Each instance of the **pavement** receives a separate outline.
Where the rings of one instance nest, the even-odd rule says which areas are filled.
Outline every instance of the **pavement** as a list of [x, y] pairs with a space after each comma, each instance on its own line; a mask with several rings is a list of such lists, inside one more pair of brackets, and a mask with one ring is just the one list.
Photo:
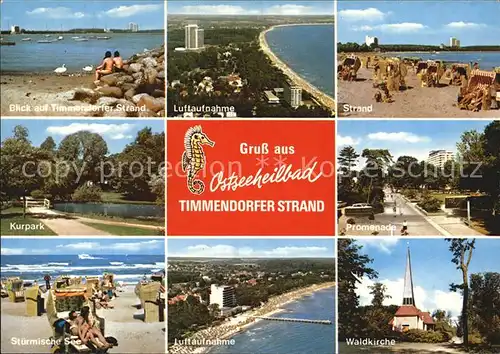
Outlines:
[[[431, 216], [427, 216], [412, 203], [398, 193], [392, 193], [386, 189], [385, 193], [384, 208], [384, 213], [376, 214], [374, 220], [370, 220], [366, 217], [355, 217], [356, 224], [350, 225], [346, 224], [347, 218], [344, 214], [339, 221], [339, 230], [346, 229], [346, 236], [368, 236], [372, 235], [383, 236], [401, 236], [401, 230], [405, 219], [408, 225], [407, 236], [443, 236], [447, 237], [458, 236], [470, 237], [483, 235], [478, 232], [470, 228], [466, 225], [458, 218], [446, 214]], [[397, 209], [394, 213], [394, 205]]]

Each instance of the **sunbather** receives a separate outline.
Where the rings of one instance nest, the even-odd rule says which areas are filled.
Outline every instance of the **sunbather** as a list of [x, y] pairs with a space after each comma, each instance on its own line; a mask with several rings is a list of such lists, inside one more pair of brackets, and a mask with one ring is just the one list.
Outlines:
[[100, 348], [108, 348], [112, 346], [107, 342], [105, 338], [99, 329], [94, 327], [94, 321], [90, 313], [90, 309], [88, 306], [84, 306], [81, 311], [80, 315], [83, 319], [83, 322], [80, 322], [81, 334], [85, 333], [84, 337], [89, 339]]
[[110, 74], [113, 72], [114, 61], [113, 63], [112, 55], [110, 51], [107, 51], [104, 58], [102, 63], [96, 68], [95, 77], [95, 82], [97, 83], [100, 79], [100, 78], [105, 75]]

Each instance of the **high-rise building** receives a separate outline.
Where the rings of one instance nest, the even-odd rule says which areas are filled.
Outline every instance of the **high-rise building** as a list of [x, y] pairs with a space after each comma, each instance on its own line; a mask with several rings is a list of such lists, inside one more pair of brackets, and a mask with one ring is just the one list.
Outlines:
[[377, 47], [378, 45], [378, 38], [373, 36], [370, 36], [366, 35], [365, 38], [365, 44], [368, 46], [372, 46], [370, 45], [375, 44]]
[[14, 26], [11, 26], [11, 34], [19, 34], [21, 31], [20, 26], [16, 25], [12, 25]]
[[236, 305], [235, 289], [230, 286], [219, 286], [215, 284], [211, 284], [211, 289], [209, 301], [210, 304], [218, 304], [220, 308], [235, 307]]
[[134, 32], [138, 32], [139, 30], [139, 25], [136, 23], [130, 22], [128, 26], [129, 31]]
[[460, 40], [458, 40], [458, 39], [454, 37], [450, 37], [450, 41], [449, 46], [452, 47], [460, 47]]
[[454, 156], [453, 152], [445, 150], [433, 150], [429, 152], [429, 155], [427, 159], [427, 163], [435, 166], [441, 168], [446, 164], [446, 162], [454, 159]]
[[199, 30], [198, 25], [194, 24], [190, 24], [185, 26], [185, 48], [189, 50], [191, 50], [198, 49], [198, 45], [199, 43], [198, 38]]
[[200, 49], [204, 47], [204, 29], [197, 29], [197, 48]]
[[394, 331], [405, 332], [411, 329], [427, 330], [434, 330], [435, 324], [429, 312], [423, 312], [418, 309], [415, 304], [412, 269], [411, 267], [410, 250], [408, 246], [404, 280], [403, 299], [402, 304], [396, 312], [393, 318], [389, 323]]
[[290, 81], [286, 81], [288, 82], [284, 85], [284, 92], [283, 90], [284, 99], [289, 103], [292, 108], [297, 108], [302, 105], [302, 89], [300, 86], [296, 85]]

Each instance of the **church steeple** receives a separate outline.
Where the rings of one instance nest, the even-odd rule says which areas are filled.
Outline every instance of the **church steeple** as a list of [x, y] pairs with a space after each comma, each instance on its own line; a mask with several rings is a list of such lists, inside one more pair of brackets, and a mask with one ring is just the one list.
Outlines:
[[405, 273], [404, 282], [403, 305], [415, 305], [414, 293], [411, 267], [410, 252], [409, 246], [408, 245], [407, 256], [406, 266]]

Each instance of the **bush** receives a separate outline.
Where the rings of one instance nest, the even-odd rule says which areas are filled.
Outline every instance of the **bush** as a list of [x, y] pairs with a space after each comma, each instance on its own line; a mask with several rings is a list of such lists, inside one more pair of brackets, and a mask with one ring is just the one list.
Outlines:
[[43, 191], [39, 190], [34, 190], [30, 193], [33, 198], [38, 199], [43, 199], [45, 195]]
[[419, 206], [428, 212], [436, 212], [440, 210], [441, 210], [441, 201], [438, 199], [434, 197], [428, 196], [426, 196], [422, 201], [417, 204]]
[[76, 189], [72, 195], [72, 200], [74, 201], [85, 202], [99, 202], [102, 200], [101, 197], [102, 190], [99, 187], [91, 185], [91, 186], [86, 185], [82, 185]]
[[411, 329], [402, 335], [404, 341], [412, 342], [425, 343], [441, 343], [445, 341], [443, 333], [434, 331], [427, 331], [416, 329]]
[[412, 200], [417, 198], [417, 194], [416, 190], [412, 189], [406, 189], [402, 191], [402, 194], [407, 198], [411, 200]]

